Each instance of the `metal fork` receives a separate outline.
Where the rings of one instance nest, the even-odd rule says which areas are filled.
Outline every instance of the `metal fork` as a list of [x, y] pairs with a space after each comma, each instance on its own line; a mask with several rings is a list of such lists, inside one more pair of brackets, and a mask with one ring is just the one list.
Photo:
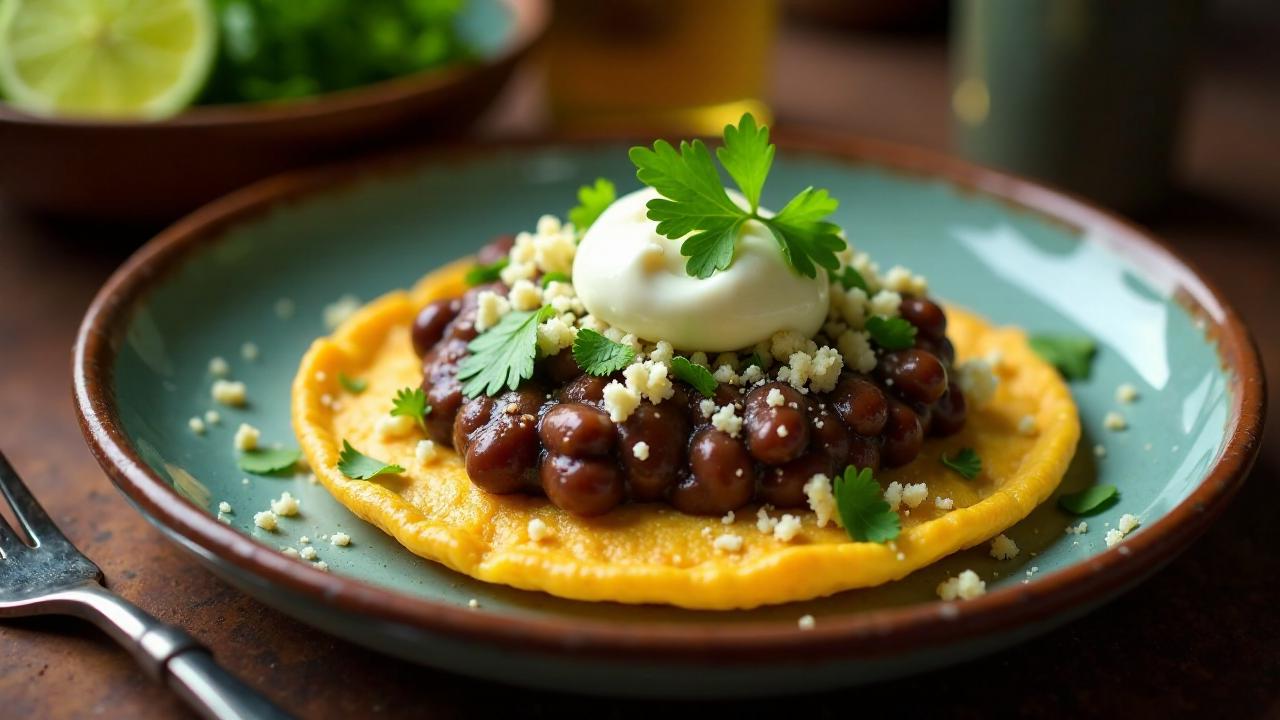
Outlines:
[[27, 543], [0, 517], [0, 618], [51, 614], [76, 616], [91, 621], [128, 650], [151, 677], [166, 683], [201, 715], [212, 720], [229, 720], [235, 718], [282, 719], [291, 717], [217, 664], [208, 650], [181, 628], [160, 622], [136, 606], [103, 587], [103, 572], [66, 539], [34, 498], [4, 456], [0, 452], [0, 490], [31, 542]]

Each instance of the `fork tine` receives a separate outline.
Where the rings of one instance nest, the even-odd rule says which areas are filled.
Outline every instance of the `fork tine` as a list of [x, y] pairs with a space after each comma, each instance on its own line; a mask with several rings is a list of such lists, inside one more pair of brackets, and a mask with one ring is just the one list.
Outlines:
[[30, 492], [2, 452], [0, 452], [0, 489], [21, 524], [34, 545], [60, 540], [66, 542], [59, 530]]
[[26, 545], [10, 527], [8, 523], [2, 518], [0, 518], [0, 557], [8, 558], [12, 556]]

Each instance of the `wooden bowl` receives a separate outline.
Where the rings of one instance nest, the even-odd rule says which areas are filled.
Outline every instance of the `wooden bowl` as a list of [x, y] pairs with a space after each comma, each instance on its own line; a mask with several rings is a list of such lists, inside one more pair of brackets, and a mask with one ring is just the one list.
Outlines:
[[484, 23], [503, 23], [499, 39], [478, 63], [455, 65], [298, 101], [193, 107], [170, 120], [139, 122], [37, 117], [0, 105], [0, 191], [12, 202], [34, 211], [91, 220], [146, 223], [170, 220], [248, 182], [288, 169], [342, 158], [399, 140], [456, 132], [471, 122], [492, 102], [518, 63], [544, 33], [551, 13], [548, 0], [479, 0]]

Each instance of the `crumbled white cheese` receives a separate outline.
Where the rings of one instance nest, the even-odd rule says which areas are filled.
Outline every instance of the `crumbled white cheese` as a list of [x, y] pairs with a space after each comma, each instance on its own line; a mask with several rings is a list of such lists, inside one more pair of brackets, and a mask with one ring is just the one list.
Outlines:
[[713, 542], [713, 545], [716, 550], [723, 552], [735, 553], [741, 551], [744, 541], [742, 537], [738, 535], [730, 533], [720, 534]]
[[438, 458], [438, 449], [433, 440], [425, 439], [418, 442], [415, 447], [415, 458], [421, 464], [430, 463]]
[[607, 384], [603, 390], [603, 398], [605, 410], [609, 413], [611, 420], [616, 423], [624, 423], [639, 405], [642, 400], [638, 392], [614, 380]]
[[248, 361], [255, 361], [259, 356], [259, 348], [254, 342], [244, 342], [241, 347], [241, 356]]
[[1017, 426], [1018, 433], [1025, 435], [1034, 435], [1037, 431], [1037, 426], [1036, 419], [1032, 414], [1028, 414], [1021, 417]]
[[742, 384], [741, 378], [736, 372], [732, 366], [727, 364], [721, 364], [713, 373], [713, 377], [717, 382], [725, 384], [738, 385]]
[[218, 355], [210, 359], [208, 369], [210, 374], [218, 378], [225, 378], [230, 372], [230, 367], [228, 362], [223, 358]]
[[243, 406], [247, 399], [247, 389], [245, 383], [237, 381], [230, 381], [218, 379], [212, 384], [211, 391], [212, 399], [222, 404], [230, 406]]
[[510, 289], [508, 296], [512, 309], [519, 311], [528, 311], [540, 308], [543, 303], [543, 294], [541, 289], [529, 280], [519, 280]]
[[1076, 535], [1085, 534], [1088, 529], [1088, 525], [1086, 521], [1082, 521], [1077, 525], [1068, 526], [1065, 531], [1068, 534]]
[[1120, 531], [1126, 535], [1136, 528], [1140, 525], [1140, 519], [1135, 515], [1126, 513], [1119, 519], [1117, 527]]
[[787, 437], [789, 432], [784, 425], [779, 425], [777, 428], [776, 433], [779, 437], [783, 437], [783, 438]]
[[904, 484], [901, 491], [901, 501], [908, 507], [913, 509], [919, 506], [928, 497], [928, 489], [925, 483]]
[[414, 419], [407, 415], [387, 415], [379, 416], [375, 423], [375, 433], [380, 440], [386, 441], [405, 436], [412, 432], [416, 426]]
[[1116, 547], [1124, 538], [1124, 534], [1117, 529], [1109, 529], [1104, 537], [1105, 543], [1108, 548]]
[[888, 317], [893, 317], [898, 316], [902, 299], [900, 294], [891, 290], [881, 290], [874, 295], [871, 299], [869, 305], [870, 310], [873, 315]]
[[838, 283], [834, 283], [830, 295], [830, 308], [835, 316], [845, 322], [849, 326], [856, 329], [863, 329], [870, 308], [868, 296], [864, 290], [856, 287], [845, 290]]
[[846, 365], [859, 372], [866, 373], [874, 369], [877, 361], [875, 353], [870, 343], [869, 335], [865, 332], [849, 330], [841, 334], [837, 339], [837, 346]]
[[349, 535], [340, 531], [333, 533], [330, 537], [330, 543], [335, 546], [342, 547], [350, 546], [351, 540]]
[[689, 359], [691, 363], [709, 369], [709, 362], [706, 353], [701, 351], [697, 351], [689, 355]]
[[507, 298], [493, 291], [486, 290], [480, 292], [476, 297], [477, 307], [475, 323], [475, 329], [479, 332], [483, 332], [496, 325], [502, 317], [511, 311], [511, 304]]
[[714, 401], [710, 399], [704, 399], [699, 402], [699, 409], [704, 419], [710, 418], [717, 408]]
[[997, 389], [999, 381], [993, 370], [992, 364], [986, 359], [977, 358], [955, 364], [953, 368], [955, 381], [963, 393], [966, 403], [973, 408], [982, 407], [993, 399]]
[[1093, 449], [1094, 456], [1098, 458], [1102, 458], [1106, 456], [1107, 452], [1106, 448], [1100, 444], [1096, 444]]
[[323, 310], [323, 320], [326, 327], [333, 330], [344, 322], [359, 309], [360, 301], [356, 296], [348, 294], [341, 297], [333, 303], [326, 306]]
[[781, 362], [785, 362], [796, 353], [811, 353], [817, 350], [816, 343], [797, 331], [788, 330], [775, 333], [770, 340], [770, 353], [772, 357]]
[[329, 572], [329, 566], [326, 562], [321, 560], [313, 563], [312, 567], [313, 567], [323, 572]]
[[1109, 411], [1103, 419], [1103, 425], [1105, 429], [1112, 431], [1121, 431], [1127, 428], [1127, 422], [1123, 415], [1115, 411]]
[[721, 519], [721, 523], [725, 525], [731, 525], [735, 520], [735, 513], [733, 510], [729, 510]]
[[796, 516], [789, 514], [785, 514], [778, 519], [773, 529], [773, 534], [774, 538], [782, 542], [789, 542], [795, 538], [799, 533], [802, 527], [800, 519]]
[[284, 491], [278, 499], [272, 500], [270, 504], [272, 512], [279, 516], [288, 517], [295, 516], [299, 513], [300, 503], [289, 491]]
[[299, 550], [300, 557], [305, 560], [315, 560], [318, 556], [317, 550], [312, 546], [307, 546]]
[[669, 364], [674, 356], [674, 349], [671, 343], [664, 341], [658, 341], [654, 347], [649, 353], [649, 359], [654, 362], [665, 364]]
[[531, 518], [527, 525], [527, 532], [529, 539], [536, 543], [553, 537], [554, 533], [552, 529], [540, 518]]
[[295, 558], [299, 557], [299, 553], [297, 549], [292, 547], [282, 547], [280, 552], [284, 555], [288, 557]]
[[947, 511], [954, 509], [954, 500], [951, 498], [946, 498], [939, 496], [935, 496], [935, 506], [938, 510]]
[[783, 394], [776, 388], [771, 388], [766, 396], [766, 404], [771, 407], [779, 407], [783, 405], [785, 401]]
[[475, 598], [471, 598], [468, 602], [468, 607], [472, 609], [476, 609], [480, 607], [479, 601]]
[[711, 417], [711, 423], [713, 427], [735, 438], [739, 436], [744, 421], [736, 415], [736, 407], [732, 404], [727, 404], [720, 407]]
[[899, 293], [920, 296], [927, 294], [928, 288], [926, 279], [922, 276], [914, 274], [905, 267], [899, 265], [891, 268], [882, 276], [881, 281], [885, 288]]
[[636, 443], [632, 447], [632, 455], [640, 461], [644, 461], [648, 459], [650, 455], [650, 448], [647, 442], [641, 441]]
[[622, 371], [627, 387], [640, 396], [655, 404], [674, 396], [674, 387], [668, 375], [668, 366], [657, 362], [649, 360], [631, 364]]
[[779, 520], [771, 517], [768, 512], [771, 507], [768, 505], [764, 505], [757, 510], [757, 522], [756, 527], [762, 533], [771, 535], [777, 526]]
[[233, 442], [236, 449], [242, 451], [248, 451], [257, 449], [261, 434], [257, 428], [245, 423], [241, 423], [234, 436]]
[[1139, 395], [1137, 388], [1133, 385], [1128, 383], [1120, 384], [1116, 389], [1115, 396], [1117, 401], [1124, 404], [1128, 404], [1132, 403], [1138, 399]]
[[990, 555], [998, 560], [1009, 560], [1017, 557], [1020, 551], [1015, 541], [1003, 534], [995, 536], [991, 544]]
[[572, 346], [577, 335], [577, 330], [571, 323], [566, 321], [563, 317], [554, 316], [539, 324], [537, 331], [537, 339], [539, 350], [544, 356], [552, 356], [564, 349]]
[[194, 433], [198, 435], [203, 435], [206, 430], [206, 426], [204, 420], [199, 417], [193, 417], [189, 419], [188, 424], [189, 429]]
[[972, 570], [966, 570], [955, 577], [949, 578], [937, 587], [937, 594], [943, 601], [966, 600], [975, 598], [985, 594], [986, 590], [985, 582]]
[[224, 514], [231, 514], [233, 511], [232, 507], [229, 502], [225, 501], [220, 501], [218, 508], [218, 512]]
[[884, 499], [889, 505], [890, 511], [897, 511], [902, 501], [902, 497], [903, 487], [901, 483], [897, 481], [892, 481], [886, 488], [883, 494]]
[[204, 415], [204, 421], [209, 425], [215, 425], [220, 424], [221, 420], [220, 414], [214, 410], [207, 410]]
[[802, 631], [810, 631], [815, 628], [816, 622], [814, 616], [807, 614], [800, 617], [797, 622], [798, 629]]
[[299, 537], [298, 541], [302, 544], [307, 544], [311, 542], [310, 538], [305, 535]]
[[255, 513], [253, 517], [253, 521], [256, 526], [267, 531], [274, 531], [277, 527], [277, 517], [275, 513], [271, 511], [263, 511]]
[[824, 474], [819, 473], [811, 477], [803, 487], [809, 507], [816, 514], [816, 524], [820, 527], [825, 527], [828, 521], [835, 519], [839, 525], [836, 503], [830, 479]]

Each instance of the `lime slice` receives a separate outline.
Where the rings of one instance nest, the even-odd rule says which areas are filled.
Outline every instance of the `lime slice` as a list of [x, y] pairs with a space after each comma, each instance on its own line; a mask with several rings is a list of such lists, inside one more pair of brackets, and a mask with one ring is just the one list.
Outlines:
[[32, 114], [157, 119], [176, 113], [192, 101], [210, 73], [216, 45], [216, 25], [208, 0], [0, 0], [0, 91], [9, 103]]

